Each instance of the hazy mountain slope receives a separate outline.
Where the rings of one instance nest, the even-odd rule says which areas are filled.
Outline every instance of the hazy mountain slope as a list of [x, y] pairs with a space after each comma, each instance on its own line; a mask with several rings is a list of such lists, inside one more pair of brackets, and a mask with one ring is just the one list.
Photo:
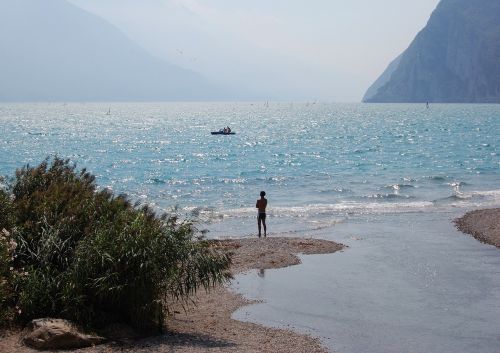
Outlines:
[[432, 15], [427, 25], [416, 37], [409, 47], [404, 53], [398, 66], [392, 74], [390, 80], [366, 97], [365, 102], [458, 102], [500, 102], [500, 0], [442, 0]]
[[377, 94], [379, 88], [383, 86], [388, 82], [389, 82], [391, 78], [393, 73], [395, 72], [398, 67], [401, 60], [403, 54], [400, 54], [397, 58], [393, 60], [382, 74], [369, 88], [363, 97], [363, 101], [367, 101]]
[[70, 4], [63, 0], [0, 0], [0, 101], [36, 101], [145, 100], [191, 100], [220, 98], [222, 93], [198, 74], [169, 64], [153, 57], [126, 37], [116, 28], [100, 18]]

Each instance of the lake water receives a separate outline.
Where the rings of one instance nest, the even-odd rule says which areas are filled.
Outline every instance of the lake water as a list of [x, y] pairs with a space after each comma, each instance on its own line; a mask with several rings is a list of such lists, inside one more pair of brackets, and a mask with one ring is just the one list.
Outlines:
[[[213, 237], [255, 234], [255, 201], [262, 189], [268, 193], [271, 232], [307, 232], [345, 221], [352, 215], [403, 212], [434, 212], [455, 207], [476, 207], [498, 203], [500, 198], [499, 167], [500, 105], [435, 105], [428, 109], [423, 105], [392, 105], [271, 103], [268, 107], [261, 103], [207, 103], [109, 104], [0, 104], [0, 175], [13, 175], [15, 169], [27, 163], [37, 164], [50, 154], [67, 157], [94, 173], [100, 185], [167, 210], [177, 205], [183, 213], [191, 213], [207, 223]], [[230, 125], [237, 134], [232, 136], [211, 136], [209, 131]]]
[[[267, 271], [264, 278], [250, 273], [238, 279], [235, 289], [264, 300], [264, 304], [242, 309], [234, 315], [253, 321], [311, 331], [338, 352], [498, 352], [500, 333], [498, 251], [456, 231], [450, 221], [470, 209], [500, 206], [500, 105], [488, 105], [414, 105], [298, 103], [271, 103], [267, 106], [260, 103], [194, 103], [0, 104], [0, 175], [13, 175], [15, 169], [27, 163], [35, 165], [51, 154], [68, 158], [95, 174], [99, 185], [152, 205], [160, 211], [175, 211], [197, 220], [199, 229], [208, 229], [207, 237], [256, 236], [255, 202], [261, 190], [266, 190], [269, 199], [268, 224], [270, 235], [315, 236], [339, 241], [351, 246], [340, 254], [304, 257], [304, 264], [284, 270]], [[237, 133], [232, 136], [213, 136], [209, 133], [228, 125]]]

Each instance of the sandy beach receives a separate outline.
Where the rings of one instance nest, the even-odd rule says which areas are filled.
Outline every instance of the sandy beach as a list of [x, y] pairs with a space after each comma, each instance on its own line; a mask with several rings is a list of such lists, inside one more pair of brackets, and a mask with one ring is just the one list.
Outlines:
[[500, 248], [500, 208], [488, 209], [472, 211], [455, 220], [458, 229], [465, 233], [472, 235], [475, 238], [480, 241]]
[[[268, 328], [255, 324], [242, 322], [231, 319], [231, 314], [240, 307], [250, 302], [224, 287], [219, 287], [208, 293], [200, 292], [195, 300], [195, 304], [185, 312], [179, 308], [167, 322], [166, 334], [134, 341], [112, 342], [94, 347], [71, 351], [88, 353], [121, 352], [137, 353], [148, 352], [177, 352], [181, 353], [216, 352], [287, 352], [291, 353], [310, 352], [329, 352], [317, 339], [288, 330]], [[223, 249], [233, 254], [233, 263], [232, 270], [234, 274], [255, 269], [263, 269], [280, 268], [300, 264], [297, 254], [325, 254], [342, 250], [345, 246], [329, 241], [316, 239], [278, 238], [254, 239], [246, 238], [229, 240], [213, 241], [212, 246]], [[24, 346], [21, 342], [21, 334], [17, 331], [3, 336], [0, 342], [0, 353], [11, 352], [32, 353], [37, 351]]]

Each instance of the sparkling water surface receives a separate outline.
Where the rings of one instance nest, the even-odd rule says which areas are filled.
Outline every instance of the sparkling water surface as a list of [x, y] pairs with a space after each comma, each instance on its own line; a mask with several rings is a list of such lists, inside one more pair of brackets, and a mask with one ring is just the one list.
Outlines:
[[[262, 189], [269, 195], [268, 224], [271, 235], [314, 236], [337, 241], [350, 246], [340, 253], [303, 257], [303, 264], [286, 269], [251, 272], [237, 277], [232, 287], [247, 296], [263, 300], [261, 304], [242, 308], [234, 314], [236, 318], [281, 327], [288, 327], [320, 337], [330, 349], [343, 353], [499, 353], [500, 340], [500, 251], [455, 230], [451, 220], [470, 209], [500, 206], [500, 160], [498, 154], [500, 134], [500, 105], [419, 105], [296, 103], [249, 103], [198, 103], [0, 104], [0, 175], [13, 175], [16, 168], [26, 164], [35, 165], [51, 154], [68, 158], [95, 174], [98, 184], [165, 211], [176, 210], [197, 220], [199, 228], [207, 228], [209, 237], [256, 236], [255, 201]], [[228, 125], [237, 133], [231, 136], [213, 136], [209, 133]]]
[[[271, 103], [268, 107], [262, 103], [163, 103], [125, 104], [121, 103], [71, 104], [54, 103], [50, 104], [0, 104], [0, 174], [13, 175], [15, 169], [27, 163], [35, 165], [51, 154], [69, 158], [96, 175], [99, 185], [167, 210], [175, 206], [205, 222], [212, 236], [249, 235], [255, 232], [255, 202], [261, 189], [268, 193], [272, 232], [302, 232], [331, 226], [354, 214], [435, 211], [452, 207], [474, 207], [497, 203], [500, 197], [499, 166], [500, 107], [496, 105], [433, 105], [427, 110], [424, 105], [382, 105], [307, 103]], [[210, 132], [228, 125], [238, 134], [230, 136], [211, 136]]]

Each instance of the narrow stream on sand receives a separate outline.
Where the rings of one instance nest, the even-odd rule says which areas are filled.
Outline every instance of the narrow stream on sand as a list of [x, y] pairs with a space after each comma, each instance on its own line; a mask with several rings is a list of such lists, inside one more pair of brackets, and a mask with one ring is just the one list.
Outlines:
[[498, 353], [500, 345], [500, 251], [494, 247], [482, 244], [471, 237], [457, 231], [451, 221], [457, 215], [450, 213], [421, 213], [417, 214], [374, 216], [369, 219], [352, 219], [331, 229], [320, 237], [349, 245], [343, 252], [325, 255], [302, 256], [302, 265], [277, 270], [253, 271], [237, 276], [232, 288], [250, 298], [262, 300], [262, 303], [241, 308], [232, 315], [236, 319], [304, 332], [320, 338], [331, 351], [342, 353]]

